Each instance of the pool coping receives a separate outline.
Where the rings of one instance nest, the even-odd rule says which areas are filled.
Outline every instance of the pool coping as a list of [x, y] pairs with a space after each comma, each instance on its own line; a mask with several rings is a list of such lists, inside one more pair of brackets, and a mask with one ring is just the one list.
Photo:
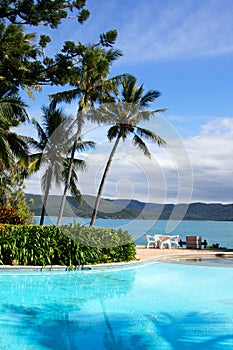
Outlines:
[[[214, 250], [196, 249], [197, 250], [183, 248], [173, 249], [147, 249], [143, 246], [136, 246], [136, 259], [128, 262], [118, 262], [112, 263], [94, 264], [70, 267], [68, 266], [55, 265], [51, 266], [34, 266], [12, 265], [0, 265], [0, 274], [2, 270], [3, 271], [36, 271], [68, 271], [91, 270], [100, 270], [112, 268], [123, 268], [135, 266], [142, 266], [146, 263], [155, 262], [170, 262], [173, 260], [181, 259], [204, 258], [211, 258], [215, 257], [217, 258], [224, 257], [222, 258], [233, 257], [233, 249], [225, 249], [223, 250], [219, 249]], [[146, 255], [140, 254], [140, 252], [146, 253]]]

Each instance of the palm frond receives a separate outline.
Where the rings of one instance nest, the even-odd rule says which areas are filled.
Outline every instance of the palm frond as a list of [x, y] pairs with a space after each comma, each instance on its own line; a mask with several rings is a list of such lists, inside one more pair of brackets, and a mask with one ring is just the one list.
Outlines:
[[122, 51], [121, 51], [117, 49], [110, 49], [108, 50], [107, 51], [105, 56], [110, 64], [111, 63], [113, 62], [120, 57], [124, 56], [123, 55]]
[[[72, 176], [76, 177], [77, 176], [76, 173], [77, 170], [84, 171], [87, 169], [85, 160], [74, 158], [72, 169]], [[62, 172], [64, 180], [66, 178], [67, 178], [69, 170], [70, 162], [70, 158], [67, 158], [63, 160], [63, 170]]]
[[138, 112], [137, 118], [138, 116], [138, 122], [142, 121], [146, 121], [151, 119], [151, 117], [155, 116], [157, 114], [165, 112], [168, 109], [159, 109], [155, 110], [145, 110]]
[[8, 97], [0, 99], [0, 116], [4, 116], [6, 120], [8, 120], [10, 124], [10, 126], [18, 126], [20, 122], [24, 122], [28, 120], [29, 120], [28, 113], [27, 115], [26, 109], [27, 105], [18, 97]]
[[161, 93], [159, 91], [155, 90], [149, 90], [145, 95], [141, 97], [140, 104], [143, 107], [148, 108], [151, 103], [157, 100], [157, 99], [160, 95]]
[[49, 98], [52, 99], [53, 99], [53, 101], [57, 103], [62, 102], [70, 103], [72, 100], [76, 98], [81, 96], [82, 90], [81, 92], [80, 88], [74, 88], [76, 89], [69, 90], [62, 92], [57, 93], [49, 95]]
[[4, 134], [3, 136], [0, 129], [0, 142], [1, 158], [1, 162], [4, 167], [9, 168], [12, 163], [14, 159], [13, 154], [12, 154], [10, 146], [6, 138]]
[[82, 152], [95, 148], [96, 143], [92, 141], [79, 141], [76, 148], [76, 151], [81, 152]]
[[114, 125], [111, 127], [110, 128], [108, 131], [107, 136], [109, 140], [110, 141], [111, 141], [118, 136], [118, 135], [120, 131], [119, 125], [117, 124], [115, 125]]
[[144, 128], [138, 127], [136, 127], [136, 131], [138, 135], [158, 144], [160, 147], [160, 145], [164, 145], [166, 142], [161, 137], [150, 130]]
[[36, 153], [38, 154], [34, 154], [29, 156], [28, 167], [28, 174], [31, 174], [36, 172], [40, 169], [41, 165], [42, 160], [43, 162], [43, 156], [42, 158], [43, 154], [41, 153]]
[[[76, 159], [72, 167], [72, 170], [70, 182], [68, 187], [71, 192], [72, 196], [74, 196], [79, 202], [81, 199], [81, 194], [77, 187], [78, 179], [77, 173], [74, 169], [78, 166], [79, 169], [83, 168], [81, 167], [85, 168], [85, 162], [82, 160], [78, 160]], [[66, 159], [63, 164], [63, 168], [62, 175], [63, 182], [67, 182], [66, 181], [69, 171], [69, 161], [70, 160]]]
[[22, 158], [22, 159], [26, 158], [29, 154], [29, 150], [27, 142], [27, 138], [23, 136], [17, 135], [16, 133], [8, 132], [7, 139], [8, 142], [10, 146], [12, 154], [18, 158]]
[[48, 138], [45, 132], [42, 127], [35, 118], [32, 118], [31, 123], [35, 126], [37, 131], [38, 137], [40, 141], [36, 143], [34, 143], [34, 145], [39, 151], [39, 149], [43, 149], [47, 143], [48, 142]]
[[138, 147], [144, 154], [146, 156], [149, 158], [151, 157], [151, 156], [150, 152], [148, 148], [144, 142], [139, 136], [135, 134], [133, 138], [133, 139], [132, 143], [133, 141], [134, 146]]
[[73, 176], [71, 179], [69, 188], [71, 192], [71, 194], [80, 204], [82, 201], [82, 197], [81, 193], [78, 188], [77, 185], [77, 181], [74, 181], [74, 180]]

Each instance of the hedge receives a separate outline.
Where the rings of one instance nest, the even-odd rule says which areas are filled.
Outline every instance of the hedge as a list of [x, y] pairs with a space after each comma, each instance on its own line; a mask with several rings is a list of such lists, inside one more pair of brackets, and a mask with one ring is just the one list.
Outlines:
[[130, 261], [135, 259], [136, 254], [135, 245], [132, 239], [127, 232], [121, 230], [105, 229], [99, 229], [83, 227], [79, 224], [69, 225], [58, 228], [54, 226], [22, 225], [0, 225], [0, 264], [7, 265], [15, 264], [19, 265], [32, 266], [60, 265], [69, 266], [77, 266], [89, 264]]

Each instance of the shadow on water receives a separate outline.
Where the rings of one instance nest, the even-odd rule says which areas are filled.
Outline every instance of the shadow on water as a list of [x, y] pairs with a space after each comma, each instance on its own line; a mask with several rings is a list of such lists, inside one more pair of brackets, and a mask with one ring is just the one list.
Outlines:
[[224, 319], [222, 315], [211, 313], [186, 313], [177, 315], [173, 315], [168, 313], [161, 313], [157, 315], [133, 314], [123, 309], [121, 313], [112, 313], [105, 310], [104, 300], [99, 300], [100, 313], [92, 313], [92, 310], [82, 311], [82, 307], [75, 307], [72, 305], [67, 305], [61, 309], [60, 304], [44, 304], [42, 308], [37, 307], [31, 308], [13, 305], [3, 305], [1, 311], [8, 316], [8, 332], [14, 333], [17, 327], [17, 340], [19, 344], [24, 337], [27, 337], [27, 342], [33, 349], [66, 350], [77, 350], [81, 349], [90, 350], [157, 350], [165, 349], [182, 350], [196, 349], [201, 350], [212, 350], [233, 349], [233, 337], [232, 322], [230, 326], [227, 319]]
[[183, 315], [181, 314], [174, 316], [168, 313], [163, 313], [158, 317], [148, 316], [154, 326], [159, 332], [160, 336], [165, 340], [167, 344], [170, 344], [170, 349], [179, 350], [190, 350], [196, 349], [200, 350], [233, 349], [233, 332], [232, 328], [222, 315], [211, 313], [205, 313], [191, 312]]

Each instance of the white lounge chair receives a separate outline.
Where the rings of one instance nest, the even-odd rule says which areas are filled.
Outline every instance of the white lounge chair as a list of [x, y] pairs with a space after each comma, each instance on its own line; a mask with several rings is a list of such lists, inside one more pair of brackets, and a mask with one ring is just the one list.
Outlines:
[[159, 248], [160, 240], [162, 236], [163, 235], [154, 235], [155, 248]]
[[171, 236], [161, 236], [160, 239], [159, 244], [159, 248], [162, 249], [166, 244], [170, 250], [171, 248]]
[[177, 248], [179, 248], [179, 244], [178, 239], [179, 239], [179, 235], [174, 235], [170, 237], [171, 243], [171, 245], [173, 245]]
[[158, 248], [159, 246], [160, 239], [161, 235], [146, 235], [146, 247], [148, 249], [152, 243], [153, 245], [154, 248]]
[[154, 244], [152, 245], [155, 246], [155, 243], [154, 236], [150, 235], [146, 235], [146, 248], [148, 249], [150, 246], [150, 244]]

